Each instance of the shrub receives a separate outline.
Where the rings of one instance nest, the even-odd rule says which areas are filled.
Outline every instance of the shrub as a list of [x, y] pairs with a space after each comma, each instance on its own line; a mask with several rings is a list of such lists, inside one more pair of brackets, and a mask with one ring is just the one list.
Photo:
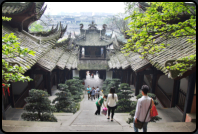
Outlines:
[[31, 89], [29, 92], [29, 97], [26, 97], [25, 100], [27, 103], [25, 107], [23, 108], [29, 113], [23, 113], [21, 116], [22, 119], [29, 121], [46, 121], [57, 122], [57, 120], [52, 113], [52, 112], [57, 110], [56, 109], [53, 105], [50, 105], [51, 102], [47, 97], [50, 95], [45, 91], [37, 89]]

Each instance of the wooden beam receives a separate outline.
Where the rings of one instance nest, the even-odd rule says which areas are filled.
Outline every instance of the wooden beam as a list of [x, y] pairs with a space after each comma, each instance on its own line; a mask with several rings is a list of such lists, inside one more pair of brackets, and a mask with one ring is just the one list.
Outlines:
[[186, 116], [186, 114], [191, 112], [191, 108], [194, 94], [195, 87], [196, 77], [196, 72], [190, 75], [189, 76], [188, 81], [188, 85], [186, 97], [185, 104], [184, 108], [183, 117], [182, 121], [185, 122]]
[[180, 80], [174, 80], [173, 91], [171, 101], [171, 106], [169, 107], [175, 107], [177, 103], [178, 99], [178, 97], [180, 86]]
[[47, 74], [43, 74], [44, 87], [46, 90], [47, 88], [47, 81], [46, 83], [47, 79]]
[[50, 93], [50, 96], [52, 96], [51, 87], [51, 79], [50, 72], [48, 72], [47, 75], [47, 91], [49, 95]]
[[140, 74], [138, 72], [137, 75], [134, 77], [136, 77], [135, 90], [135, 95], [136, 97], [139, 93], [139, 80]]
[[152, 82], [152, 86], [151, 93], [155, 94], [155, 89], [157, 82], [157, 70], [155, 69], [153, 69], [153, 75]]
[[32, 69], [30, 73], [30, 78], [34, 79], [32, 80], [34, 81], [30, 81], [30, 88], [33, 89], [35, 88], [34, 75], [34, 71]]
[[60, 70], [58, 70], [56, 71], [57, 75], [57, 78], [56, 79], [57, 85], [56, 85], [58, 89], [58, 84], [60, 84]]

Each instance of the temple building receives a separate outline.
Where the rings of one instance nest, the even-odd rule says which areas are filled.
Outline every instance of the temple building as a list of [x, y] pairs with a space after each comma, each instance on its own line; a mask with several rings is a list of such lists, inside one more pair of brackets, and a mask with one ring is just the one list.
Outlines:
[[106, 24], [103, 24], [103, 28], [102, 30], [98, 30], [97, 26], [92, 20], [92, 24], [89, 24], [89, 28], [87, 29], [83, 29], [83, 24], [80, 24], [80, 34], [78, 35], [77, 36], [74, 32], [75, 38], [73, 42], [74, 44], [75, 45], [79, 47], [79, 51], [78, 58], [77, 68], [76, 72], [78, 73], [79, 71], [79, 75], [81, 79], [86, 78], [86, 71], [98, 71], [99, 73], [99, 77], [103, 79], [107, 78], [106, 77], [106, 71], [108, 71], [108, 66], [107, 57], [108, 59], [107, 51], [108, 47], [113, 44], [112, 34], [109, 36], [106, 35]]
[[[34, 80], [30, 82], [11, 82], [10, 97], [6, 91], [5, 97], [3, 98], [5, 111], [10, 105], [14, 108], [23, 108], [26, 103], [24, 100], [28, 95], [30, 89], [38, 89], [45, 90], [52, 96], [52, 88], [55, 84], [57, 87], [59, 83], [63, 83], [67, 80], [77, 76], [81, 79], [86, 79], [86, 71], [98, 71], [99, 78], [105, 80], [105, 79], [120, 78], [122, 83], [127, 83], [130, 85], [134, 85], [135, 95], [139, 95], [142, 84], [147, 84], [150, 88], [150, 92], [156, 94], [156, 96], [164, 108], [168, 108], [177, 107], [183, 114], [183, 121], [185, 121], [186, 115], [188, 113], [196, 113], [196, 63], [192, 66], [191, 70], [186, 71], [182, 76], [178, 76], [179, 72], [177, 71], [170, 71], [165, 68], [168, 64], [172, 64], [177, 59], [181, 57], [196, 54], [196, 49], [192, 46], [195, 45], [186, 41], [189, 37], [172, 38], [168, 40], [165, 39], [166, 35], [172, 33], [166, 33], [161, 37], [156, 34], [153, 38], [156, 44], [169, 42], [170, 46], [166, 47], [164, 51], [159, 52], [157, 56], [150, 55], [145, 59], [141, 59], [139, 54], [132, 52], [126, 57], [121, 51], [122, 48], [127, 42], [126, 36], [116, 36], [112, 38], [113, 32], [110, 36], [105, 34], [107, 25], [105, 23], [100, 31], [94, 22], [88, 25], [88, 29], [83, 29], [83, 24], [80, 24], [80, 34], [76, 35], [74, 32], [75, 38], [71, 38], [71, 34], [67, 36], [67, 39], [61, 42], [57, 41], [62, 38], [67, 30], [67, 27], [59, 23], [48, 32], [29, 32], [28, 27], [42, 16], [47, 7], [43, 7], [45, 2], [39, 2], [11, 3], [5, 2], [2, 6], [2, 16], [11, 17], [12, 21], [2, 21], [3, 26], [2, 31], [3, 37], [5, 34], [14, 33], [20, 40], [20, 46], [25, 47], [36, 52], [34, 56], [28, 55], [25, 57], [21, 57], [6, 59], [6, 61], [19, 63], [18, 64], [25, 68], [24, 76], [29, 76]], [[144, 2], [139, 2], [139, 7], [143, 13], [149, 5]], [[184, 16], [181, 21], [188, 19], [188, 16]], [[196, 40], [196, 36], [191, 37]], [[5, 58], [4, 54], [1, 58]]]

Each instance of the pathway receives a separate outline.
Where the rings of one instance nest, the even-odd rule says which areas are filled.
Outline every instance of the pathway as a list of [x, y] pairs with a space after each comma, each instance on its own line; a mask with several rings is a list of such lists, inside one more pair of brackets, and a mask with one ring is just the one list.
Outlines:
[[[92, 131], [93, 132], [134, 132], [133, 124], [127, 124], [126, 122], [129, 116], [129, 113], [115, 113], [113, 122], [106, 120], [107, 116], [103, 115], [104, 114], [99, 115], [95, 115], [96, 108], [95, 104], [96, 100], [88, 100], [87, 94], [84, 94], [84, 98], [80, 104], [80, 110], [74, 114], [70, 113], [54, 113], [59, 122], [39, 122], [21, 121], [21, 119], [17, 117], [24, 111], [21, 109], [16, 109], [12, 108], [6, 111], [13, 115], [9, 119], [16, 119], [16, 121], [12, 120], [2, 120], [2, 129], [7, 132], [84, 132], [82, 131], [88, 132]], [[169, 109], [163, 109], [159, 103], [158, 108], [158, 112], [162, 120], [156, 123], [148, 123], [148, 132], [190, 132], [194, 131], [196, 127], [196, 123], [192, 123], [178, 122], [180, 119], [180, 114], [175, 108]], [[103, 81], [99, 78], [96, 74], [93, 80], [89, 75], [85, 81], [85, 87], [89, 86], [94, 87], [99, 86], [101, 89]], [[54, 95], [57, 92], [56, 87], [53, 87], [52, 93], [53, 95], [48, 98], [52, 101], [55, 96]]]

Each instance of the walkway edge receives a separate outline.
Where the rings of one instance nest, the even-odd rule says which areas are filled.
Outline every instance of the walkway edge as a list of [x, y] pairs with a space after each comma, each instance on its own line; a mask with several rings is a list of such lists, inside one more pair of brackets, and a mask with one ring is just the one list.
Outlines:
[[67, 126], [71, 126], [71, 125], [82, 111], [83, 102], [85, 101], [85, 97], [83, 97], [83, 99], [80, 103], [80, 109], [74, 114], [73, 115], [69, 120], [68, 119], [66, 123], [65, 121], [62, 125], [64, 124], [64, 126], [67, 125]]

